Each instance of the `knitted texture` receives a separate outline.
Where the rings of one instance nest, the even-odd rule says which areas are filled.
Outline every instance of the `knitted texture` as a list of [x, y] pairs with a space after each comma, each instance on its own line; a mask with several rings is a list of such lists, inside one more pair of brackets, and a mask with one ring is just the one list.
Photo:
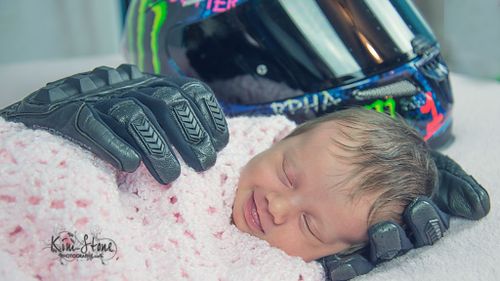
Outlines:
[[[0, 276], [1, 280], [323, 280], [323, 271], [317, 262], [307, 263], [297, 257], [291, 257], [264, 241], [240, 231], [230, 223], [231, 211], [240, 170], [250, 158], [287, 134], [296, 125], [282, 117], [229, 118], [230, 141], [227, 147], [219, 153], [216, 165], [206, 172], [198, 173], [181, 162], [182, 169], [181, 176], [170, 185], [159, 185], [142, 164], [134, 173], [120, 172], [73, 143], [45, 131], [28, 129], [21, 124], [7, 122], [0, 118]], [[61, 259], [50, 249], [51, 239], [62, 231], [93, 235], [114, 240], [117, 248], [116, 256], [102, 264], [100, 259]]]

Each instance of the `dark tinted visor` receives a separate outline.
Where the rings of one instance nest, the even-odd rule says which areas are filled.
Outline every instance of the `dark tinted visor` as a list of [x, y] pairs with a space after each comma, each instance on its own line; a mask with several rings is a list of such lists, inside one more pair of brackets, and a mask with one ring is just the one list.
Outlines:
[[239, 86], [263, 89], [273, 88], [280, 92], [279, 96], [262, 93], [254, 93], [250, 99], [243, 99], [243, 103], [259, 103], [292, 97], [304, 92], [315, 92], [349, 83], [391, 69], [408, 61], [416, 56], [412, 43], [416, 37], [425, 37], [427, 42], [435, 44], [435, 38], [411, 2], [400, 0], [315, 0], [263, 0], [246, 2], [229, 11], [193, 23], [174, 26], [168, 33], [167, 37], [169, 55], [185, 74], [198, 77], [218, 88], [224, 83], [223, 92], [232, 88], [225, 84], [232, 83]]

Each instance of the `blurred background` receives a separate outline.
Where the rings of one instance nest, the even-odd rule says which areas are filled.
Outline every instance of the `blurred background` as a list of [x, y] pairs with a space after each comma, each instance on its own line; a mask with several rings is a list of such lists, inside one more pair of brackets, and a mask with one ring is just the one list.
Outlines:
[[122, 24], [126, 2], [118, 0], [46, 0], [42, 1], [30, 0], [7, 1], [1, 0], [0, 5], [0, 64], [22, 62], [43, 59], [51, 59], [119, 53]]
[[[129, 1], [123, 0], [20, 0], [12, 1], [0, 0], [0, 65], [42, 60], [49, 60], [90, 56], [101, 56], [120, 53], [123, 22]], [[413, 0], [428, 21], [441, 44], [443, 54], [452, 71], [476, 77], [500, 81], [500, 0]]]

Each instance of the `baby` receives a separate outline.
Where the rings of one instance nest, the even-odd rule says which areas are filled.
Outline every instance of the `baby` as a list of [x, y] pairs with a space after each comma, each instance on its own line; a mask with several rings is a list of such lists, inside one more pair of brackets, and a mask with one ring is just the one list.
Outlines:
[[361, 108], [354, 108], [336, 112], [308, 122], [298, 127], [285, 138], [249, 161], [242, 170], [237, 189], [232, 214], [233, 221], [237, 228], [264, 240], [293, 256], [300, 256], [307, 262], [332, 254], [357, 248], [366, 242], [368, 228], [380, 221], [391, 220], [401, 223], [401, 215], [406, 206], [419, 195], [431, 195], [437, 178], [437, 171], [427, 146], [420, 136], [401, 119], [394, 119], [386, 115]]

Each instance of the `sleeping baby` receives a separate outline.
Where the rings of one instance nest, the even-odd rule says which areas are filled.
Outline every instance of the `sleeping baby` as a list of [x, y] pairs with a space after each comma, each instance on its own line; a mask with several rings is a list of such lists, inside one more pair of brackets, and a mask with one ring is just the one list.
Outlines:
[[399, 119], [393, 119], [386, 115], [360, 108], [355, 108], [336, 112], [303, 124], [282, 140], [250, 160], [243, 169], [239, 181], [233, 209], [233, 219], [236, 226], [241, 230], [268, 241], [271, 245], [282, 249], [291, 255], [302, 257], [305, 261], [311, 261], [330, 254], [343, 251], [367, 241], [368, 228], [378, 222], [391, 220], [402, 223], [402, 213], [406, 206], [416, 198], [423, 195], [430, 196], [436, 183], [437, 171], [427, 146], [418, 134]]
[[[296, 128], [282, 117], [233, 119], [228, 126], [208, 86], [193, 79], [169, 78], [140, 73], [134, 66], [125, 65], [115, 69], [103, 67], [54, 82], [0, 112], [6, 120], [23, 123], [29, 127], [45, 129], [85, 148], [123, 172], [113, 173], [105, 163], [97, 162], [88, 154], [60, 138], [55, 141], [36, 131], [32, 132], [1, 120], [0, 135], [4, 178], [0, 182], [2, 215], [0, 223], [4, 239], [1, 248], [19, 269], [35, 279], [52, 279], [61, 271], [40, 257], [39, 241], [25, 242], [50, 237], [49, 225], [59, 220], [84, 233], [95, 222], [116, 241], [117, 255], [89, 275], [80, 267], [65, 268], [66, 277], [81, 279], [135, 279], [148, 280], [169, 279], [308, 280], [353, 277], [371, 269], [371, 264], [390, 259], [412, 248], [434, 243], [448, 227], [448, 218], [430, 200], [418, 201], [421, 196], [432, 196], [436, 204], [452, 215], [478, 219], [489, 211], [487, 192], [467, 181], [467, 191], [475, 194], [476, 201], [460, 205], [450, 203], [464, 198], [449, 198], [447, 187], [437, 189], [439, 169], [450, 169], [450, 159], [429, 150], [422, 138], [402, 120], [362, 108], [345, 109], [310, 121]], [[365, 265], [345, 263], [343, 258], [362, 252], [366, 254], [371, 263], [360, 256]], [[229, 132], [232, 139], [215, 164], [215, 153], [226, 145]], [[25, 251], [10, 251], [8, 246], [24, 244]], [[324, 257], [334, 257], [334, 261], [321, 259], [324, 271], [314, 261]], [[176, 155], [180, 155], [189, 167], [178, 161]], [[27, 253], [38, 252], [36, 261]], [[61, 264], [73, 262], [59, 258]], [[454, 172], [464, 172], [453, 165]], [[87, 179], [82, 182], [82, 171]], [[434, 221], [429, 230], [428, 221]]]

